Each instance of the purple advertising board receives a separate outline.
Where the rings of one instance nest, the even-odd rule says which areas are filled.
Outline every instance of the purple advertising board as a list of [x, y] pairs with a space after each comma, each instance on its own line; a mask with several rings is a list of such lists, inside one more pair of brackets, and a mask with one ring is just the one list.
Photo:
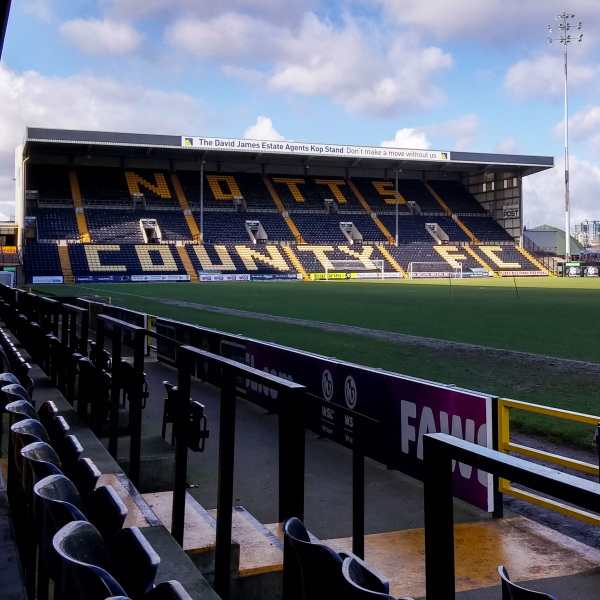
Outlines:
[[[307, 389], [306, 426], [313, 431], [348, 447], [353, 447], [356, 416], [363, 415], [369, 419], [363, 419], [362, 443], [365, 455], [417, 479], [423, 480], [423, 436], [428, 433], [442, 432], [491, 448], [492, 444], [492, 397], [454, 387], [361, 366], [272, 344], [246, 339], [246, 363], [253, 367], [304, 385]], [[493, 478], [489, 474], [453, 461], [453, 490], [456, 497], [489, 512], [493, 512]], [[276, 410], [277, 392], [246, 379], [247, 399], [270, 410]]]

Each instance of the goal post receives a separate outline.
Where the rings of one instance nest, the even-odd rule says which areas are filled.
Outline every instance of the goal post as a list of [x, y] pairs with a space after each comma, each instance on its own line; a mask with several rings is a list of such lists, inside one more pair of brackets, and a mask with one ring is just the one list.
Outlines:
[[456, 278], [463, 279], [463, 274], [462, 263], [457, 262], [456, 266], [452, 265], [447, 262], [411, 262], [407, 272], [410, 279], [422, 279], [445, 278]]
[[384, 279], [385, 274], [384, 269], [384, 265], [385, 261], [380, 259], [348, 260], [330, 260], [325, 260], [325, 278], [327, 281], [332, 273], [340, 273], [355, 274], [356, 278], [379, 278]]

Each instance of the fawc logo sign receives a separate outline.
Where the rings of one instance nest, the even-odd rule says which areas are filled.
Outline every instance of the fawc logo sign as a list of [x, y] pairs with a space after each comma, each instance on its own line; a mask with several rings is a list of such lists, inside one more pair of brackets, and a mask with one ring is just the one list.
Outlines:
[[333, 378], [329, 370], [324, 370], [322, 377], [322, 387], [323, 397], [328, 401], [330, 401], [333, 395], [334, 387], [333, 382]]
[[357, 401], [357, 390], [355, 381], [352, 376], [348, 376], [345, 381], [344, 391], [346, 404], [352, 411], [356, 407]]

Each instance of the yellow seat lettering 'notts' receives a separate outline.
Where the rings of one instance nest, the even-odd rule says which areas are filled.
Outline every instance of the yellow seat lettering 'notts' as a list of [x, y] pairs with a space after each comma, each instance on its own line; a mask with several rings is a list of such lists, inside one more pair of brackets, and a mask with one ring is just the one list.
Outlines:
[[461, 263], [458, 261], [466, 261], [467, 257], [463, 254], [455, 254], [458, 252], [458, 248], [455, 246], [434, 246], [434, 250], [438, 252], [443, 259], [454, 268], [458, 268], [461, 267]]
[[100, 252], [120, 252], [122, 248], [118, 245], [84, 245], [88, 266], [90, 272], [127, 272], [127, 265], [103, 265], [99, 255]]
[[352, 250], [347, 246], [338, 246], [339, 250], [358, 260], [362, 262], [366, 269], [376, 269], [375, 265], [374, 265], [370, 259], [373, 253], [374, 247], [370, 246], [365, 246], [362, 248], [362, 252], [359, 252]]
[[331, 252], [335, 249], [331, 246], [317, 246], [303, 245], [301, 246], [297, 246], [296, 250], [300, 252], [313, 252], [316, 258], [325, 270], [327, 262], [330, 260], [325, 253], [327, 252]]
[[339, 188], [342, 185], [346, 185], [346, 182], [343, 180], [323, 180], [317, 179], [314, 183], [321, 185], [327, 185], [336, 199], [338, 203], [347, 203], [346, 199]]
[[237, 270], [225, 246], [221, 245], [215, 245], [214, 249], [221, 260], [221, 264], [213, 263], [204, 246], [193, 245], [193, 249], [201, 265], [203, 270], [214, 270], [233, 271]]
[[[387, 204], [395, 204], [395, 187], [392, 182], [384, 181], [373, 181], [372, 183], [379, 193], [384, 199]], [[406, 201], [402, 195], [403, 194], [398, 193], [398, 204], [406, 204]], [[388, 186], [392, 186], [391, 188]]]
[[498, 246], [479, 246], [479, 249], [495, 264], [501, 269], [520, 269], [523, 267], [518, 263], [507, 263], [502, 260], [496, 253], [503, 251], [502, 247]]
[[164, 175], [161, 173], [154, 173], [156, 185], [149, 182], [140, 176], [132, 172], [125, 172], [125, 174], [129, 190], [131, 194], [135, 194], [142, 193], [139, 186], [141, 185], [164, 199], [171, 199], [171, 194]]
[[[141, 264], [142, 270], [150, 272], [155, 271], [178, 271], [178, 267], [176, 262], [169, 247], [157, 245], [153, 247], [137, 245], [136, 244], [135, 249]], [[157, 252], [159, 253], [164, 264], [155, 264], [152, 258], [152, 254]]]
[[285, 183], [288, 187], [293, 196], [297, 202], [305, 202], [305, 200], [298, 188], [298, 184], [304, 184], [306, 180], [299, 178], [280, 178], [276, 177], [272, 180], [277, 183]]
[[[207, 180], [214, 195], [217, 200], [230, 200], [237, 196], [237, 197], [242, 196], [241, 192], [233, 176], [229, 175], [207, 175]], [[229, 192], [224, 192], [220, 184], [221, 182], [226, 183], [229, 189]]]
[[235, 247], [246, 268], [254, 271], [258, 270], [256, 263], [257, 260], [281, 271], [289, 271], [290, 269], [288, 265], [276, 246], [270, 245], [265, 246], [268, 256], [257, 251], [237, 244]]

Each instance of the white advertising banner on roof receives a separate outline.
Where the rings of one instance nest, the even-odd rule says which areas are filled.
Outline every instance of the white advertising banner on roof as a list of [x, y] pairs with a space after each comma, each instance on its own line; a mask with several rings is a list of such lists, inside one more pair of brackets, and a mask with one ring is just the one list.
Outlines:
[[416, 160], [434, 162], [451, 161], [450, 152], [442, 151], [379, 147], [369, 147], [342, 145], [302, 143], [287, 141], [268, 141], [227, 138], [201, 137], [184, 137], [182, 139], [182, 147], [195, 149], [233, 151], [255, 153], [289, 154], [311, 156], [327, 156], [363, 159], [385, 159]]

